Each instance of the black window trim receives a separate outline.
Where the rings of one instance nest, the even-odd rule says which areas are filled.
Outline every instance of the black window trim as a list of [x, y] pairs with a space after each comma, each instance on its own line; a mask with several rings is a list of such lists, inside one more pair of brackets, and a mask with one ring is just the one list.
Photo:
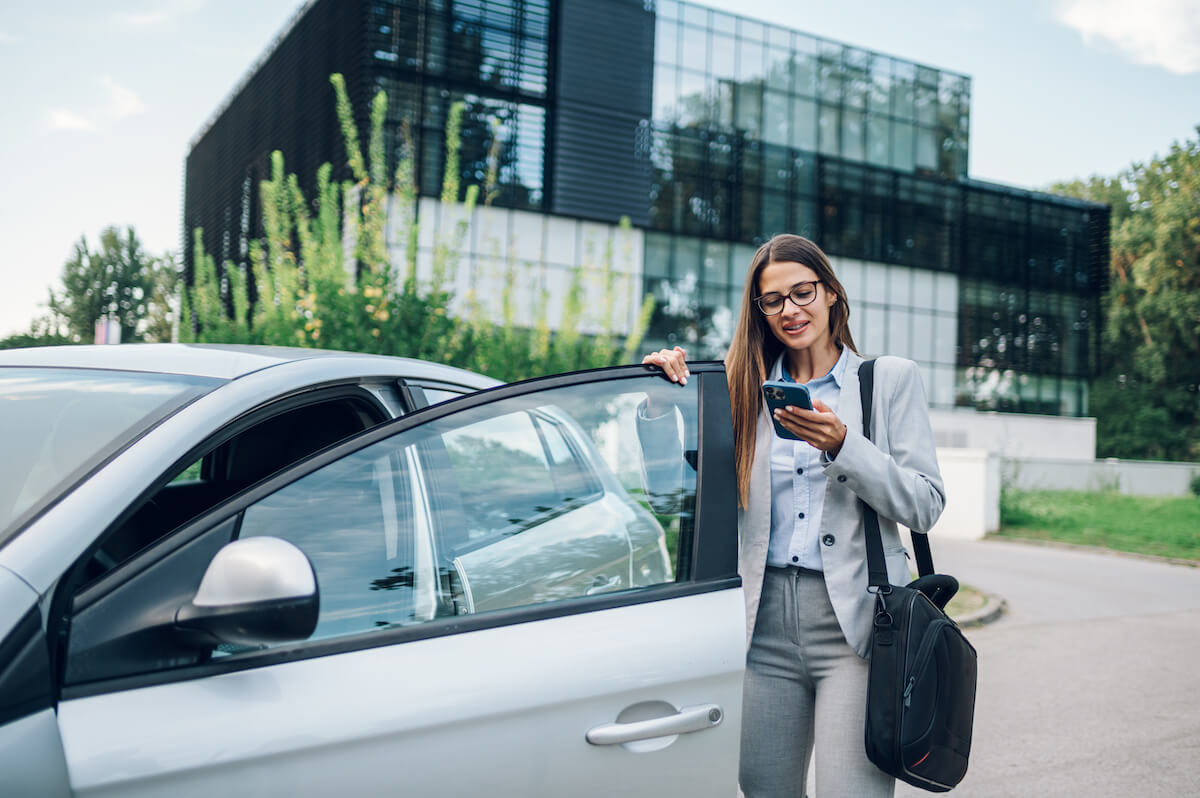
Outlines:
[[[190, 666], [60, 687], [60, 701], [193, 679], [461, 633], [732, 589], [742, 585], [737, 570], [736, 493], [732, 457], [717, 459], [722, 449], [732, 455], [732, 424], [723, 362], [689, 362], [689, 371], [698, 382], [698, 471], [695, 527], [692, 538], [691, 572], [686, 580], [611, 593], [434, 620], [413, 625], [236, 654]], [[393, 419], [331, 446], [237, 494], [138, 555], [112, 573], [123, 583], [186, 544], [244, 512], [249, 506], [316, 471], [380, 441], [451, 414], [519, 396], [581, 384], [642, 378], [661, 371], [656, 367], [640, 365], [593, 369], [522, 381], [480, 391]], [[107, 577], [89, 589], [88, 605], [110, 588]], [[706, 458], [713, 473], [706, 473]], [[60, 593], [56, 601], [71, 597]]]

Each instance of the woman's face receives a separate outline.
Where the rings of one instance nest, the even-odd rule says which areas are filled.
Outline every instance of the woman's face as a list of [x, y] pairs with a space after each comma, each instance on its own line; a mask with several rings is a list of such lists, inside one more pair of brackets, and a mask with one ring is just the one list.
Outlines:
[[[815, 285], [816, 295], [810, 303], [798, 307], [790, 297], [784, 302], [782, 311], [774, 315], [764, 316], [768, 326], [774, 335], [788, 350], [800, 350], [828, 346], [830, 342], [830, 328], [829, 313], [837, 298], [821, 281]], [[788, 296], [797, 284], [819, 280], [818, 275], [809, 267], [796, 262], [783, 261], [768, 263], [759, 274], [759, 297], [771, 293]]]

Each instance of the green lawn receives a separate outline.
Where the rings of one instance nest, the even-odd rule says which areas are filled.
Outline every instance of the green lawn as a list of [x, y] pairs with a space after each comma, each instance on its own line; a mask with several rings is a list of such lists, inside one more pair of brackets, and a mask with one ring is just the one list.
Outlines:
[[1107, 492], [1037, 491], [1005, 491], [1001, 501], [1001, 528], [997, 534], [1004, 537], [1050, 540], [1183, 559], [1200, 560], [1200, 497], [1139, 497]]

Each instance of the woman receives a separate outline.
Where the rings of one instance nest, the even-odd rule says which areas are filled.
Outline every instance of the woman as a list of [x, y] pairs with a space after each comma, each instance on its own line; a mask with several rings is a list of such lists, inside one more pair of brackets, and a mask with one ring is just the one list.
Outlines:
[[[749, 640], [744, 691], [740, 781], [745, 796], [804, 796], [809, 759], [815, 743], [816, 796], [892, 796], [894, 781], [866, 759], [863, 737], [873, 603], [868, 584], [862, 500], [878, 511], [890, 582], [905, 585], [911, 578], [896, 524], [927, 532], [945, 505], [923, 388], [916, 364], [898, 357], [880, 357], [875, 366], [872, 439], [863, 436], [857, 353], [848, 327], [849, 302], [825, 255], [813, 242], [795, 235], [778, 235], [757, 250], [747, 275], [738, 325], [726, 361], [734, 426], [739, 504], [740, 567], [746, 599]], [[808, 386], [814, 410], [788, 407], [774, 413], [780, 424], [803, 440], [795, 441], [776, 436], [760, 392], [764, 380], [787, 379]], [[671, 380], [684, 383], [688, 376], [684, 350], [678, 347], [647, 355], [642, 362], [660, 366]]]

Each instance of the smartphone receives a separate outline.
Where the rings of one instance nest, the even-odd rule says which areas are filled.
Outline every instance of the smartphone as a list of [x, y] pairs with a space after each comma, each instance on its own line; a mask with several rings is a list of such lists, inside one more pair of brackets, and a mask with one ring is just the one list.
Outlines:
[[809, 390], [802, 384], [778, 380], [764, 382], [762, 388], [764, 400], [766, 403], [777, 435], [783, 438], [793, 440], [801, 440], [780, 424], [774, 417], [774, 410], [788, 405], [808, 410], [813, 410]]

